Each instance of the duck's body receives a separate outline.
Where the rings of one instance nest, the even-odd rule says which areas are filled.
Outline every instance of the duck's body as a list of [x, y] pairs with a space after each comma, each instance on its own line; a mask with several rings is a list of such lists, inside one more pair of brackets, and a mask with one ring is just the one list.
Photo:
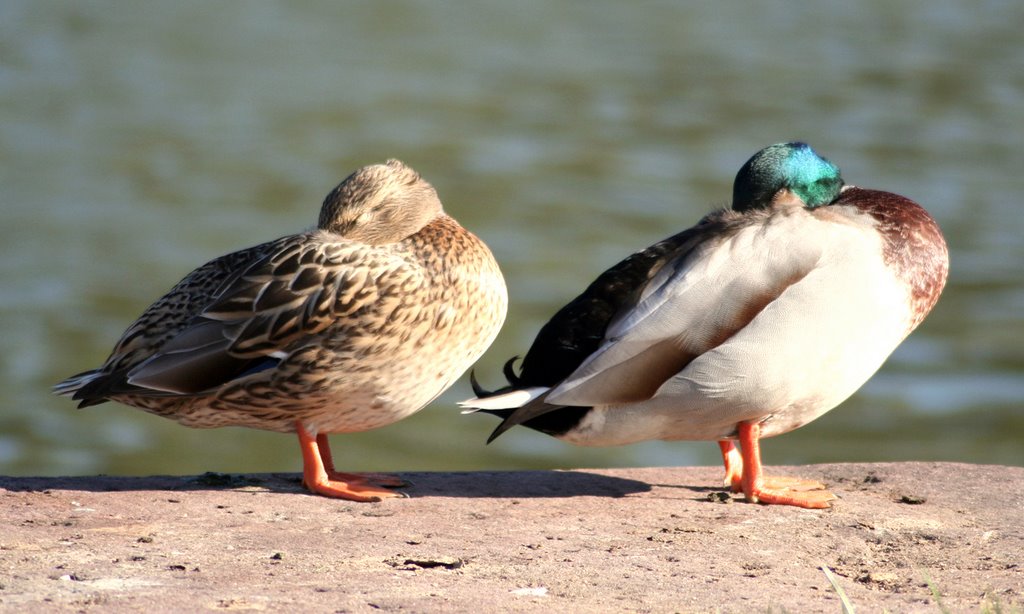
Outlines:
[[[103, 366], [67, 379], [54, 389], [79, 401], [81, 408], [111, 399], [196, 427], [242, 426], [282, 432], [298, 432], [305, 444], [315, 439], [331, 473], [326, 434], [369, 430], [390, 424], [419, 410], [449, 387], [487, 349], [503, 322], [507, 300], [503, 278], [488, 248], [443, 211], [434, 189], [403, 163], [395, 161], [362, 168], [339, 185], [325, 200], [318, 228], [222, 256], [196, 269], [153, 305], [126, 331]], [[306, 456], [307, 486], [324, 494], [346, 497], [347, 485], [324, 490], [312, 485]], [[380, 498], [391, 491], [380, 491], [346, 498]]]
[[[604, 446], [651, 440], [718, 440], [725, 456], [728, 480], [740, 489], [743, 472], [731, 440], [739, 439], [755, 450], [759, 438], [785, 433], [813, 420], [848, 398], [872, 375], [934, 305], [947, 277], [948, 257], [943, 237], [931, 217], [912, 201], [890, 193], [843, 186], [838, 170], [803, 144], [774, 145], [755, 156], [738, 175], [733, 208], [708, 215], [698, 225], [643, 250], [603, 273], [586, 291], [556, 314], [543, 328], [525, 358], [519, 376], [507, 369], [511, 386], [493, 393], [478, 390], [478, 398], [465, 404], [505, 417], [492, 438], [519, 423], [579, 445]], [[813, 495], [811, 501], [754, 489], [749, 498], [817, 507], [827, 505], [826, 493]], [[754, 452], [747, 466], [761, 463]]]

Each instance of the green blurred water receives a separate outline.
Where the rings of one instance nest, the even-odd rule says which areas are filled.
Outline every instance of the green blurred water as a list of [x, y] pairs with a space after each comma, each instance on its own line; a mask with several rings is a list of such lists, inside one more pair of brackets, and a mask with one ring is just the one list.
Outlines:
[[[841, 166], [849, 183], [899, 192], [924, 204], [942, 225], [953, 251], [950, 284], [934, 313], [855, 397], [809, 426], [765, 444], [767, 463], [928, 459], [1024, 464], [1024, 271], [1024, 220], [1015, 209], [1024, 183], [1024, 44], [1019, 34], [1024, 8], [1019, 2], [791, 3], [480, 3], [190, 2], [156, 3], [8, 1], [0, 5], [0, 239], [4, 245], [0, 302], [0, 474], [174, 473], [296, 470], [301, 465], [294, 438], [240, 429], [197, 431], [113, 403], [81, 412], [48, 391], [59, 378], [100, 364], [120, 333], [142, 309], [195, 266], [217, 255], [314, 225], [322, 196], [354, 168], [390, 157], [403, 158], [437, 186], [448, 211], [490, 244], [505, 272], [511, 295], [509, 322], [477, 369], [485, 384], [496, 385], [505, 358], [524, 351], [541, 323], [601, 271], [631, 252], [689, 225], [729, 199], [733, 174], [751, 153], [771, 142], [803, 138]], [[335, 437], [336, 457], [343, 468], [387, 470], [717, 464], [717, 446], [705, 443], [652, 443], [613, 449], [579, 449], [521, 428], [484, 447], [495, 421], [487, 416], [460, 416], [453, 402], [471, 395], [465, 378], [433, 405], [404, 422], [373, 432]]]

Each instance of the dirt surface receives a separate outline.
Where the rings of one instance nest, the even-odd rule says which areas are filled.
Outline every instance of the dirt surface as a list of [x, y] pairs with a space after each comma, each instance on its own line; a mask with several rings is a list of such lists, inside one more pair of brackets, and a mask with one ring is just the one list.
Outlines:
[[0, 478], [0, 611], [165, 611], [295, 609], [347, 612], [734, 611], [840, 612], [840, 594], [820, 567], [828, 568], [852, 605], [862, 612], [1021, 611], [1024, 598], [1024, 468], [936, 463], [822, 465], [772, 468], [771, 473], [821, 479], [841, 498], [830, 511], [816, 511], [744, 503], [723, 493], [720, 468], [655, 468], [651, 469], [401, 474], [413, 482], [406, 498], [362, 505], [304, 494], [295, 475], [211, 475], [187, 477]]

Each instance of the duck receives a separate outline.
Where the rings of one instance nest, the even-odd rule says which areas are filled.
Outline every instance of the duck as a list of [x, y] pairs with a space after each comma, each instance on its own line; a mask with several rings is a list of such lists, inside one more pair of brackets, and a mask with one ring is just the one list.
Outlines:
[[485, 412], [503, 419], [487, 443], [519, 424], [578, 446], [615, 446], [650, 440], [718, 441], [725, 468], [725, 484], [748, 501], [816, 509], [829, 508], [837, 497], [818, 481], [763, 474], [760, 440], [797, 429], [839, 405], [861, 387], [934, 307], [948, 277], [948, 248], [938, 224], [922, 206], [898, 194], [845, 184], [839, 168], [803, 142], [783, 142], [763, 148], [742, 165], [734, 180], [731, 206], [705, 215], [696, 225], [633, 254], [601, 274], [541, 328], [516, 372], [514, 357], [505, 364], [506, 386], [492, 391], [482, 387], [471, 372], [471, 381], [476, 397], [463, 402], [464, 413]]
[[488, 246], [445, 212], [435, 188], [401, 160], [391, 159], [355, 170], [324, 198], [316, 227], [212, 259], [185, 276], [126, 329], [102, 365], [60, 381], [52, 390], [79, 402], [80, 409], [113, 400], [197, 428], [240, 426], [298, 435], [303, 462], [303, 485], [315, 494], [356, 501], [372, 501], [401, 496], [405, 481], [390, 475], [336, 472], [327, 435], [365, 431], [389, 425], [420, 410], [453, 384], [487, 349], [503, 324], [508, 302], [504, 278]]

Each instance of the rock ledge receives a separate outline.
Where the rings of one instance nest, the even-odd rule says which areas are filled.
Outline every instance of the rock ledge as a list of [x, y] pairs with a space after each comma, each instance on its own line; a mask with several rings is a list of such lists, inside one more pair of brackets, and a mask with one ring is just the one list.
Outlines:
[[595, 611], [840, 611], [840, 595], [820, 567], [828, 567], [852, 604], [863, 611], [1021, 611], [1024, 577], [1024, 468], [940, 463], [896, 463], [773, 467], [771, 473], [821, 479], [841, 498], [832, 510], [816, 511], [744, 503], [723, 494], [719, 467], [512, 472], [408, 473], [410, 498], [361, 505], [304, 494], [295, 475], [208, 475], [181, 477], [91, 477], [23, 478], [0, 477], [0, 610], [161, 611], [296, 609], [349, 612], [388, 611], [502, 612]]

